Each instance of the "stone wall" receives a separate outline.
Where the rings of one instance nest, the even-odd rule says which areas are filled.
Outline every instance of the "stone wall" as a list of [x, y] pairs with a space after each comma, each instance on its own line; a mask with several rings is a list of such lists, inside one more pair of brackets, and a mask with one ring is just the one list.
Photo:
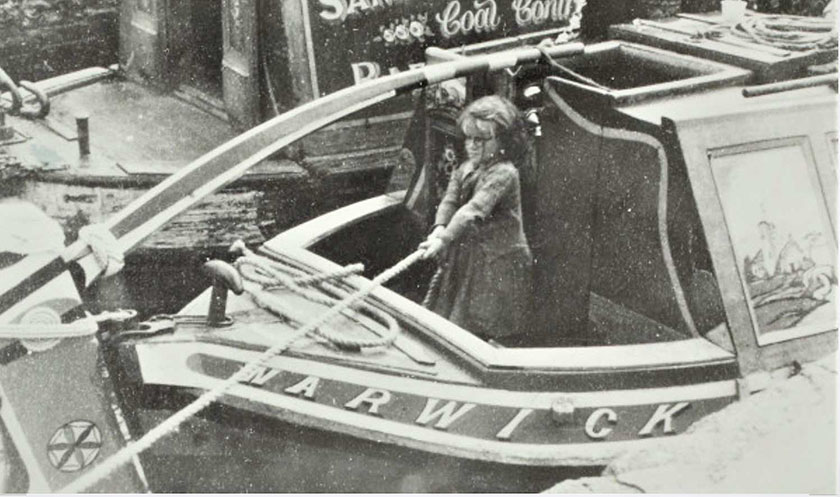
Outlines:
[[25, 80], [35, 81], [69, 72], [76, 69], [93, 66], [106, 66], [117, 62], [119, 0], [0, 0], [0, 64], [14, 81]]

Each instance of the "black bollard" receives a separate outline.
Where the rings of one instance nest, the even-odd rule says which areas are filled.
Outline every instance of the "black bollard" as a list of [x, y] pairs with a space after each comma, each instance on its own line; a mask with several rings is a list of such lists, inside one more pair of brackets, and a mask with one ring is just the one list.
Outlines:
[[210, 276], [212, 283], [212, 292], [207, 317], [207, 324], [212, 327], [227, 326], [229, 323], [226, 317], [226, 306], [228, 290], [232, 290], [237, 295], [242, 294], [244, 290], [242, 279], [237, 270], [229, 264], [219, 260], [211, 260], [204, 264], [204, 270]]
[[76, 123], [78, 139], [79, 153], [82, 158], [90, 155], [89, 119], [87, 115], [80, 115], [76, 117]]

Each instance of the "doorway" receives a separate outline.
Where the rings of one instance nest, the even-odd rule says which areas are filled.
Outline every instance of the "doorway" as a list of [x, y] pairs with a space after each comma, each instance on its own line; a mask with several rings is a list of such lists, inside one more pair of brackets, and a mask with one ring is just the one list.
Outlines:
[[220, 108], [224, 109], [223, 96], [222, 71], [223, 47], [222, 0], [188, 0], [187, 27], [182, 53], [178, 66], [178, 89], [191, 97]]

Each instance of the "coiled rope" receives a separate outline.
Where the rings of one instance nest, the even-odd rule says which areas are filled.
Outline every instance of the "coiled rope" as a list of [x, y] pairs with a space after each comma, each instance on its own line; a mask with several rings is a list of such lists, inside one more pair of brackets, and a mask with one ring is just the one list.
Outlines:
[[835, 21], [819, 18], [792, 16], [776, 15], [774, 16], [748, 16], [731, 29], [734, 35], [744, 38], [748, 38], [757, 43], [794, 51], [808, 51], [818, 49], [829, 49], [837, 47], [837, 34]]
[[[311, 275], [298, 268], [258, 255], [248, 249], [242, 241], [236, 241], [230, 249], [243, 255], [233, 263], [244, 280], [251, 283], [245, 285], [245, 291], [258, 306], [290, 321], [302, 324], [292, 316], [292, 310], [271, 290], [287, 289], [311, 301], [331, 307], [350, 293], [333, 283], [351, 274], [355, 274], [364, 270], [363, 264], [353, 264], [333, 272]], [[313, 330], [316, 335], [341, 348], [354, 350], [387, 346], [395, 341], [400, 331], [399, 324], [393, 316], [363, 302], [352, 308], [353, 311], [367, 315], [388, 329], [388, 334], [370, 338], [353, 337], [320, 328]], [[358, 321], [355, 314], [347, 312], [345, 316]], [[318, 285], [318, 290], [307, 288]]]
[[134, 443], [130, 443], [111, 457], [98, 464], [85, 474], [57, 492], [66, 494], [83, 492], [121, 467], [165, 436], [177, 430], [180, 425], [217, 400], [231, 388], [252, 375], [272, 358], [286, 349], [296, 340], [311, 332], [337, 316], [360, 300], [364, 298], [379, 286], [401, 273], [422, 258], [424, 250], [417, 250], [377, 276], [367, 285], [348, 296], [319, 317], [309, 322], [292, 335], [278, 342], [217, 386], [205, 392], [194, 401], [148, 432]]
[[714, 39], [722, 36], [727, 33], [749, 42], [785, 50], [798, 52], [833, 49], [837, 47], [837, 28], [833, 19], [785, 15], [748, 15], [734, 25], [726, 24], [718, 25], [703, 34], [703, 37]]

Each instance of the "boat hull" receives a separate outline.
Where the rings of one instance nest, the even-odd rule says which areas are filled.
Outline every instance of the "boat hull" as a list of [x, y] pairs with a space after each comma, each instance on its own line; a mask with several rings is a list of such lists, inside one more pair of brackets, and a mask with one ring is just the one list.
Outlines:
[[[560, 374], [540, 388], [506, 388], [474, 382], [449, 383], [404, 373], [378, 371], [333, 360], [311, 360], [294, 355], [273, 358], [249, 378], [229, 388], [219, 400], [166, 435], [140, 456], [153, 492], [489, 492], [542, 490], [563, 479], [593, 474], [614, 457], [637, 446], [655, 446], [658, 439], [684, 432], [693, 422], [732, 403], [737, 393], [734, 378], [715, 381], [697, 377], [694, 384], [673, 384], [630, 389], [603, 385], [595, 391], [563, 391], [574, 373]], [[201, 336], [190, 339], [163, 337], [152, 342], [124, 342], [110, 355], [125, 413], [135, 438], [143, 436], [259, 355], [258, 351], [204, 342]], [[717, 365], [721, 372], [732, 369], [727, 363]], [[625, 376], [646, 376], [641, 370]]]
[[[209, 493], [246, 492], [534, 492], [543, 490], [563, 479], [594, 475], [601, 470], [600, 466], [559, 468], [501, 464], [431, 453], [285, 422], [267, 416], [255, 415], [234, 408], [214, 406], [203, 415], [192, 419], [177, 432], [162, 440], [140, 457], [153, 492], [205, 492]], [[166, 410], [143, 410], [137, 414], [143, 429], [150, 429], [166, 419], [173, 412]]]
[[[115, 401], [110, 380], [102, 367], [97, 339], [84, 337], [64, 340], [45, 351], [19, 355], [15, 358], [9, 356], [10, 351], [22, 347], [18, 344], [6, 345], [3, 350], [3, 363], [0, 367], [0, 417], [4, 432], [0, 442], [6, 468], [0, 476], [3, 492], [22, 493], [46, 493], [58, 491], [125, 447], [128, 434]], [[136, 463], [119, 468], [88, 491], [114, 493], [143, 493], [146, 489], [141, 468]]]

